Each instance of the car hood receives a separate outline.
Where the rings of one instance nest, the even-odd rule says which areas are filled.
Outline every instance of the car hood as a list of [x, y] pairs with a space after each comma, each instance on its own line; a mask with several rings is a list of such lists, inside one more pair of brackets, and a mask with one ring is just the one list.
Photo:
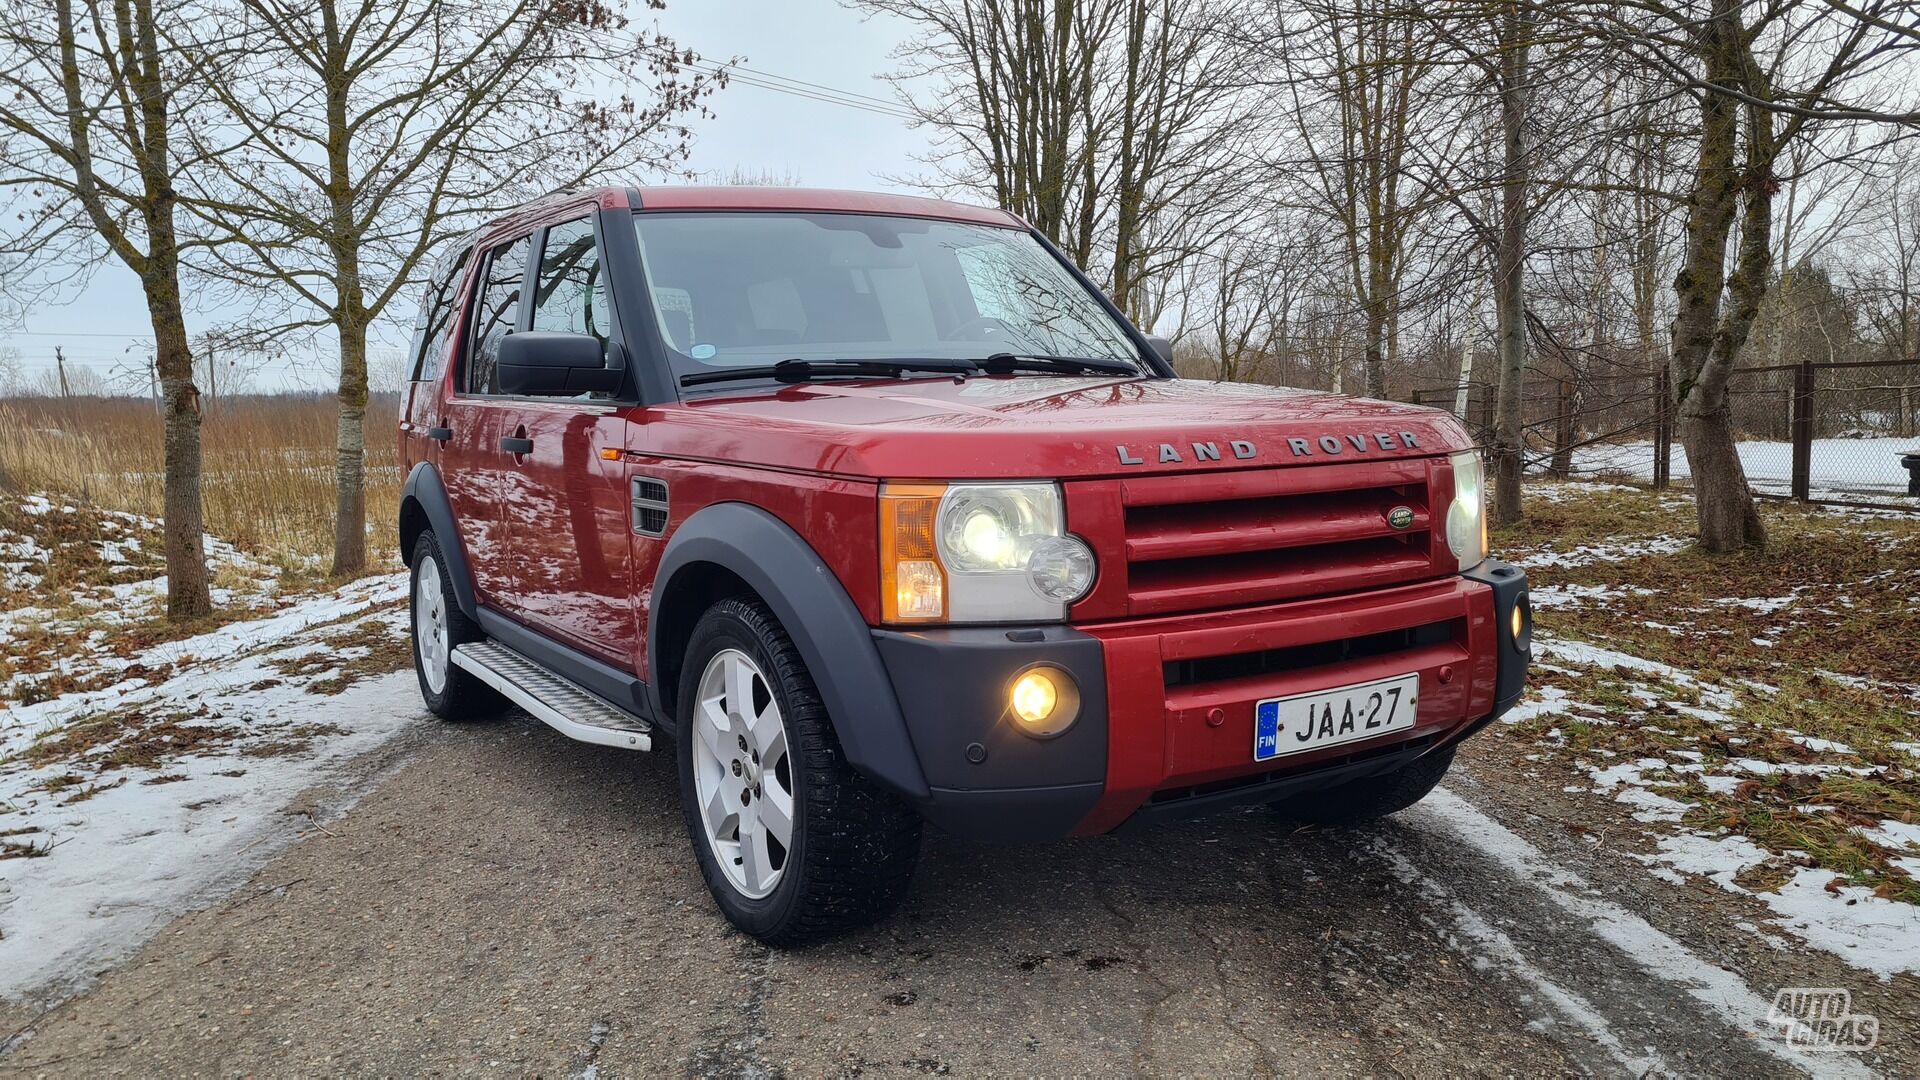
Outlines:
[[1468, 448], [1472, 443], [1457, 419], [1440, 410], [1291, 388], [1190, 380], [1118, 379], [1107, 377], [1025, 376], [814, 383], [702, 399], [647, 412], [634, 426], [630, 449], [645, 453], [764, 465], [872, 478], [981, 479], [1119, 476], [1232, 468], [1317, 464], [1429, 455]]

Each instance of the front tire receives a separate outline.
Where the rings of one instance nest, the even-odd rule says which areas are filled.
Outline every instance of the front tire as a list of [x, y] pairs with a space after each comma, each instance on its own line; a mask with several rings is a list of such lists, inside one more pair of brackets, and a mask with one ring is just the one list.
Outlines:
[[1455, 756], [1455, 747], [1449, 746], [1427, 753], [1393, 772], [1361, 779], [1324, 791], [1310, 793], [1273, 804], [1275, 810], [1287, 818], [1304, 823], [1331, 826], [1355, 825], [1375, 820], [1412, 806], [1432, 791], [1446, 774]]
[[459, 646], [484, 639], [484, 633], [458, 607], [445, 558], [432, 531], [417, 539], [411, 565], [410, 624], [417, 679], [427, 708], [442, 719], [458, 721], [488, 719], [503, 712], [508, 702], [494, 690], [451, 661], [452, 652]]
[[904, 895], [918, 854], [920, 822], [912, 810], [848, 766], [824, 706], [791, 638], [763, 605], [748, 598], [720, 600], [702, 616], [691, 634], [678, 689], [679, 733], [677, 748], [684, 819], [704, 880], [723, 914], [738, 929], [770, 945], [800, 944], [874, 922], [888, 913]]

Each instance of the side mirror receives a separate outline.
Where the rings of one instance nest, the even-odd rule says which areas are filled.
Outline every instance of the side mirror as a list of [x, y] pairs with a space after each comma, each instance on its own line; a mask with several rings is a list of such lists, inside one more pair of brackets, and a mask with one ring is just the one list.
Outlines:
[[1158, 357], [1170, 367], [1174, 364], [1174, 353], [1173, 346], [1170, 340], [1162, 336], [1148, 334], [1144, 335], [1147, 342]]
[[606, 345], [592, 335], [549, 331], [524, 331], [506, 335], [499, 343], [498, 380], [502, 392], [511, 395], [536, 396], [572, 396], [589, 392], [613, 392], [619, 388], [622, 372], [606, 367]]

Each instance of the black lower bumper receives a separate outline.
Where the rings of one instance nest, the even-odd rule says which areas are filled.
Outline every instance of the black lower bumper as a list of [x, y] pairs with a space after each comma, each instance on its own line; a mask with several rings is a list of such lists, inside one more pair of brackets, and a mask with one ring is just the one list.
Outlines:
[[[922, 815], [949, 832], [988, 841], [1062, 837], [1087, 815], [1104, 790], [1107, 756], [1107, 684], [1103, 650], [1098, 640], [1065, 626], [956, 628], [912, 632], [875, 630], [876, 643], [892, 683], [931, 792], [917, 807]], [[1007, 709], [1009, 685], [1023, 672], [1040, 663], [1068, 672], [1079, 688], [1081, 713], [1072, 726], [1054, 738], [1036, 739], [1021, 731]]]
[[[875, 630], [873, 635], [930, 790], [914, 804], [923, 816], [946, 831], [974, 839], [1001, 841], [1047, 839], [1066, 835], [1084, 820], [1104, 793], [1108, 758], [1107, 679], [1104, 650], [1099, 640], [1066, 626], [935, 629], [922, 631]], [[1488, 586], [1492, 593], [1498, 655], [1492, 712], [1449, 732], [1389, 747], [1297, 774], [1256, 777], [1206, 790], [1158, 795], [1129, 819], [1126, 827], [1185, 816], [1233, 804], [1276, 800], [1394, 770], [1435, 748], [1464, 739], [1518, 703], [1531, 657], [1531, 615], [1525, 574], [1516, 567], [1490, 558], [1462, 576]], [[1050, 739], [1032, 738], [1007, 712], [1008, 691], [1015, 677], [1038, 663], [1068, 672], [1081, 693], [1080, 716], [1071, 728]]]
[[[1526, 673], [1531, 661], [1532, 615], [1525, 573], [1519, 568], [1491, 557], [1461, 576], [1488, 585], [1492, 590], [1499, 647], [1493, 711], [1486, 719], [1475, 725], [1476, 729], [1512, 708], [1524, 693]], [[1519, 612], [1518, 633], [1515, 633], [1515, 611]]]

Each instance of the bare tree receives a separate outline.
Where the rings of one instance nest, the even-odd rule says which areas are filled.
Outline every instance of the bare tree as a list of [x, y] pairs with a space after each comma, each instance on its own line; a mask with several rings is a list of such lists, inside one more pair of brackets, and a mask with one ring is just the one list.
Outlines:
[[1516, 523], [1523, 515], [1521, 492], [1524, 457], [1521, 402], [1526, 367], [1525, 262], [1527, 254], [1531, 167], [1526, 134], [1528, 102], [1532, 90], [1530, 56], [1534, 22], [1519, 0], [1512, 0], [1497, 17], [1500, 30], [1498, 76], [1501, 139], [1500, 222], [1495, 248], [1494, 297], [1499, 388], [1495, 414], [1493, 522]]
[[183, 153], [177, 134], [226, 45], [215, 41], [189, 55], [177, 46], [187, 25], [212, 16], [192, 3], [156, 5], [150, 0], [8, 0], [7, 0], [0, 23], [0, 180], [21, 210], [3, 248], [47, 262], [88, 265], [82, 253], [99, 245], [134, 272], [140, 281], [154, 335], [156, 383], [164, 404], [164, 529], [169, 619], [194, 618], [212, 611], [204, 549], [199, 398], [183, 311], [180, 269], [184, 240], [179, 225], [181, 178], [220, 148], [205, 144]]
[[1231, 0], [851, 0], [855, 7], [901, 17], [919, 28], [922, 36], [901, 51], [902, 69], [896, 74], [908, 110], [940, 137], [928, 186], [936, 190], [978, 192], [1020, 215], [1059, 244], [1079, 264], [1104, 277], [1114, 302], [1144, 324], [1154, 322], [1176, 269], [1210, 243], [1234, 216], [1252, 102], [1234, 91], [1244, 78], [1239, 47], [1225, 26]]
[[236, 242], [209, 250], [208, 270], [265, 299], [269, 325], [282, 331], [324, 329], [337, 339], [340, 357], [335, 465], [337, 496], [333, 574], [358, 574], [366, 565], [364, 471], [369, 332], [441, 244], [485, 218], [537, 195], [616, 168], [660, 174], [684, 161], [691, 137], [684, 120], [725, 77], [692, 68], [698, 58], [655, 30], [635, 31], [622, 11], [593, 0], [514, 0], [504, 5], [467, 0], [238, 0], [233, 33], [247, 42], [247, 59], [210, 84], [225, 120], [202, 138], [245, 137], [247, 155], [214, 158], [215, 168], [198, 175], [192, 205], [214, 232]]
[[1902, 437], [1912, 436], [1920, 426], [1920, 386], [1914, 385], [1920, 373], [1920, 185], [1913, 174], [1914, 154], [1908, 153], [1891, 161], [1890, 175], [1875, 189], [1870, 204], [1876, 208], [1867, 227], [1861, 230], [1858, 240], [1846, 246], [1849, 285], [1860, 297], [1865, 321], [1877, 343], [1879, 359], [1908, 362], [1905, 374], [1893, 374], [1890, 433]]
[[1728, 379], [1751, 333], [1773, 276], [1776, 202], [1794, 147], [1828, 124], [1860, 124], [1912, 116], [1912, 109], [1886, 108], [1876, 98], [1905, 88], [1886, 85], [1880, 74], [1899, 53], [1920, 45], [1908, 30], [1915, 12], [1905, 0], [1874, 0], [1861, 6], [1796, 4], [1785, 0], [1655, 0], [1629, 8], [1580, 4], [1557, 9], [1580, 20], [1587, 31], [1630, 54], [1644, 69], [1693, 98], [1696, 117], [1685, 134], [1695, 149], [1694, 173], [1686, 195], [1685, 245], [1674, 280], [1677, 308], [1671, 324], [1670, 374], [1680, 433], [1693, 477], [1701, 544], [1710, 551], [1724, 552], [1765, 545], [1765, 533], [1738, 453], [1728, 394]]
[[11, 396], [23, 393], [25, 386], [25, 370], [19, 348], [11, 345], [0, 345], [0, 396]]

